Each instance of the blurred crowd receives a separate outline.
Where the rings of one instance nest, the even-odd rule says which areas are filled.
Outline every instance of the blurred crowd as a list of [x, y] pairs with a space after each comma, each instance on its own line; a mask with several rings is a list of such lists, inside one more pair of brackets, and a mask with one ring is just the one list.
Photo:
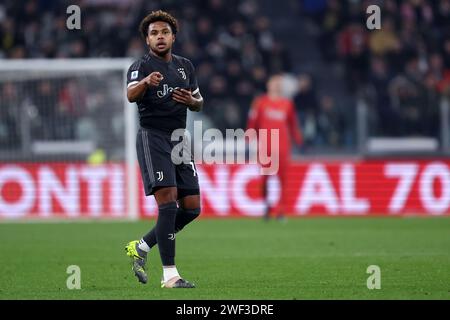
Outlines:
[[[375, 134], [394, 136], [404, 135], [439, 136], [439, 109], [441, 97], [450, 95], [450, 0], [437, 0], [433, 1], [421, 0], [348, 1], [330, 0], [302, 0], [302, 11], [313, 20], [318, 30], [317, 39], [323, 60], [343, 66], [347, 89], [350, 94], [364, 96], [374, 112]], [[367, 15], [366, 8], [370, 5], [378, 5], [381, 10], [381, 30], [369, 30], [366, 26]]]
[[180, 30], [173, 51], [191, 59], [196, 69], [200, 88], [207, 104], [204, 109], [204, 115], [219, 129], [244, 127], [250, 104], [254, 96], [265, 90], [265, 82], [270, 73], [287, 71], [291, 69], [291, 62], [283, 44], [277, 41], [271, 31], [271, 21], [262, 13], [256, 0], [185, 0], [181, 6], [180, 1], [170, 0], [153, 1], [135, 0], [89, 0], [75, 1], [80, 7], [82, 16], [82, 30], [66, 30], [66, 9], [73, 1], [55, 1], [33, 0], [19, 1], [7, 0], [0, 3], [0, 58], [72, 58], [95, 57], [128, 57], [137, 58], [148, 52], [138, 30], [139, 23], [149, 12], [162, 8], [172, 13], [179, 20]]
[[[118, 159], [123, 156], [124, 130], [123, 103], [123, 96], [116, 88], [122, 85], [122, 72], [105, 71], [100, 73], [80, 74], [70, 77], [49, 73], [43, 75], [44, 80], [38, 79], [19, 79], [11, 80], [0, 85], [0, 149], [5, 149], [29, 152], [33, 149], [32, 145], [33, 141], [90, 141], [106, 150], [110, 159]], [[101, 80], [108, 78], [107, 82]]]
[[[3, 0], [0, 4], [0, 59], [119, 57], [138, 58], [148, 51], [138, 31], [139, 22], [150, 11], [163, 8], [176, 16], [180, 25], [174, 52], [187, 57], [194, 63], [200, 87], [206, 103], [204, 111], [196, 116], [220, 130], [245, 127], [248, 111], [253, 98], [264, 91], [269, 74], [280, 72], [292, 73], [299, 64], [307, 65], [309, 61], [292, 61], [291, 54], [273, 31], [273, 25], [281, 21], [272, 21], [266, 7], [256, 0], [186, 0], [182, 2], [175, 0], [98, 0], [62, 1], [28, 0], [21, 1]], [[345, 95], [352, 98], [362, 96], [371, 108], [371, 135], [416, 135], [437, 136], [441, 97], [450, 93], [450, 0], [427, 1], [423, 0], [355, 0], [351, 1], [329, 0], [298, 0], [301, 16], [298, 21], [290, 21], [291, 26], [307, 18], [315, 30], [313, 38], [320, 52], [323, 65], [332, 66], [329, 73], [337, 71], [345, 81]], [[296, 105], [307, 147], [355, 147], [355, 109], [342, 107], [348, 101], [331, 95], [315, 81], [314, 72], [294, 75], [294, 88], [290, 93]], [[76, 139], [93, 124], [83, 122], [86, 110], [103, 110], [89, 107], [92, 101], [81, 93], [77, 96], [79, 82], [67, 79], [63, 81], [34, 81], [23, 85], [30, 94], [27, 105], [33, 105], [35, 114], [31, 136], [46, 139]], [[17, 86], [0, 80], [0, 145], [10, 144], [23, 135], [24, 126], [18, 122], [20, 117], [15, 106], [24, 100]], [[373, 4], [381, 7], [381, 30], [368, 30], [366, 26], [366, 7]], [[81, 30], [68, 30], [66, 26], [67, 6], [77, 4], [81, 9]], [[44, 121], [53, 121], [50, 126]]]

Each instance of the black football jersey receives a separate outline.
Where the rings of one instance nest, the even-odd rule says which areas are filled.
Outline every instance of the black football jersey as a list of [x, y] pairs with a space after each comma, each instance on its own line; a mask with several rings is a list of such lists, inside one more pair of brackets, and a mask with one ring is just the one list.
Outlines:
[[172, 99], [172, 91], [176, 88], [182, 88], [191, 90], [195, 94], [199, 92], [195, 71], [191, 61], [183, 57], [172, 54], [172, 60], [167, 62], [149, 53], [132, 64], [127, 73], [127, 85], [128, 87], [140, 81], [151, 73], [156, 71], [162, 74], [163, 78], [158, 87], [148, 87], [144, 95], [137, 103], [139, 114], [140, 125], [145, 128], [152, 129], [156, 129], [170, 134], [177, 129], [186, 127], [187, 106]]

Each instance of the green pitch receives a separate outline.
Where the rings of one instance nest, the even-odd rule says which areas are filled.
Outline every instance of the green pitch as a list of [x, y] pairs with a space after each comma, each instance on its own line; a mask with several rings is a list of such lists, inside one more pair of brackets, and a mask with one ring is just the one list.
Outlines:
[[[161, 265], [157, 248], [149, 254], [149, 284], [141, 285], [132, 274], [128, 258], [125, 254], [124, 245], [147, 231], [155, 221], [96, 223], [92, 222], [70, 223], [0, 224], [0, 299], [7, 299], [450, 299], [450, 218], [307, 218], [290, 219], [285, 223], [277, 221], [264, 222], [259, 220], [198, 220], [177, 235], [177, 263], [182, 276], [196, 284], [198, 288], [190, 290], [160, 289]], [[67, 275], [66, 270], [69, 265], [78, 265], [81, 269], [81, 290], [68, 290], [66, 286]], [[381, 290], [369, 290], [366, 285], [369, 276], [366, 272], [368, 265], [378, 265], [381, 270]]]

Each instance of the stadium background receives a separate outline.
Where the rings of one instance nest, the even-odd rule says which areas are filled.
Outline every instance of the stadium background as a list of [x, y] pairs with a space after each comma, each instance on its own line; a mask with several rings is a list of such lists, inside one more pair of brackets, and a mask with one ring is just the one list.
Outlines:
[[[66, 8], [72, 3], [65, 1], [45, 1], [5, 2], [0, 6], [2, 57], [0, 143], [2, 164], [0, 172], [1, 190], [0, 213], [3, 218], [93, 216], [118, 217], [155, 214], [155, 203], [143, 197], [140, 179], [128, 180], [130, 166], [125, 167], [127, 144], [125, 131], [136, 129], [126, 123], [126, 111], [121, 93], [125, 62], [115, 70], [102, 69], [102, 65], [113, 67], [113, 63], [106, 60], [67, 61], [55, 66], [54, 59], [137, 58], [147, 50], [137, 31], [138, 24], [146, 13], [162, 6], [176, 15], [182, 24], [174, 50], [192, 60], [197, 69], [199, 84], [206, 101], [202, 114], [190, 114], [190, 123], [201, 119], [203, 129], [245, 128], [250, 104], [254, 97], [264, 92], [267, 76], [278, 71], [285, 74], [285, 94], [294, 100], [304, 136], [304, 146], [292, 150], [296, 160], [289, 183], [289, 214], [444, 214], [450, 211], [450, 173], [446, 156], [450, 150], [449, 109], [450, 72], [449, 1], [382, 2], [382, 30], [367, 30], [366, 25], [368, 1], [285, 1], [274, 7], [271, 1], [187, 1], [180, 7], [176, 1], [151, 2], [137, 1], [81, 1], [82, 30], [68, 30]], [[256, 168], [247, 166], [200, 166], [204, 215], [261, 215], [263, 210]], [[278, 201], [279, 190], [275, 179], [272, 184], [274, 204]], [[126, 182], [137, 187], [135, 194], [127, 193]], [[28, 59], [13, 67], [10, 59]], [[129, 209], [133, 202], [138, 202], [136, 210]]]
[[[304, 136], [304, 145], [293, 150], [293, 161], [287, 189], [289, 217], [326, 216], [318, 219], [289, 219], [287, 224], [267, 224], [245, 219], [214, 220], [207, 217], [258, 217], [264, 211], [256, 165], [197, 165], [201, 181], [203, 217], [183, 236], [190, 245], [180, 242], [180, 259], [191, 263], [184, 272], [194, 275], [196, 268], [206, 271], [197, 281], [233, 284], [219, 291], [199, 291], [197, 296], [144, 293], [155, 298], [378, 298], [448, 298], [448, 218], [427, 218], [423, 216], [447, 216], [450, 211], [450, 104], [450, 0], [425, 1], [352, 1], [320, 0], [278, 1], [233, 0], [145, 1], [141, 0], [21, 1], [4, 0], [0, 5], [0, 220], [6, 222], [39, 220], [42, 224], [0, 224], [2, 258], [16, 256], [4, 270], [22, 270], [26, 276], [1, 277], [0, 298], [141, 298], [144, 291], [124, 282], [118, 265], [123, 258], [115, 250], [134, 233], [146, 231], [149, 221], [110, 225], [108, 221], [154, 217], [157, 209], [153, 199], [145, 199], [133, 156], [136, 124], [133, 106], [124, 101], [124, 73], [133, 60], [147, 51], [137, 31], [139, 22], [150, 10], [165, 9], [177, 16], [181, 28], [174, 51], [193, 60], [205, 104], [202, 113], [189, 115], [189, 125], [200, 119], [204, 128], [245, 128], [251, 100], [265, 90], [265, 83], [270, 73], [283, 72], [285, 95], [293, 99]], [[38, 281], [38, 272], [63, 268], [74, 261], [83, 265], [89, 277], [88, 295], [64, 291], [64, 274]], [[365, 287], [365, 268], [375, 260], [394, 273], [408, 269], [411, 278], [389, 275], [394, 284], [388, 293], [370, 295]], [[381, 7], [382, 30], [366, 29], [366, 8], [373, 3]], [[67, 7], [73, 3], [81, 7], [81, 30], [66, 29]], [[53, 258], [55, 240], [70, 245], [72, 258]], [[99, 275], [95, 258], [107, 252], [112, 272]], [[247, 268], [263, 256], [265, 263], [259, 279]], [[277, 204], [279, 192], [276, 178], [271, 183], [272, 202]], [[23, 261], [30, 251], [36, 271], [29, 271]], [[250, 290], [238, 284], [264, 282], [266, 287]], [[200, 267], [184, 250], [206, 257]], [[384, 219], [377, 216], [406, 216], [421, 216], [413, 220]], [[233, 278], [226, 270], [233, 267], [243, 271]], [[335, 218], [334, 216], [366, 216], [364, 220]], [[113, 275], [120, 275], [113, 289], [107, 286]], [[21, 243], [21, 254], [14, 254], [12, 243]], [[287, 279], [296, 270], [304, 270], [301, 276]], [[97, 281], [110, 289], [102, 290], [91, 284]], [[56, 219], [70, 224], [45, 224]], [[360, 286], [353, 289], [355, 272]], [[223, 261], [223, 273], [215, 261]], [[239, 257], [235, 250], [245, 244]], [[89, 223], [77, 223], [87, 217]]]

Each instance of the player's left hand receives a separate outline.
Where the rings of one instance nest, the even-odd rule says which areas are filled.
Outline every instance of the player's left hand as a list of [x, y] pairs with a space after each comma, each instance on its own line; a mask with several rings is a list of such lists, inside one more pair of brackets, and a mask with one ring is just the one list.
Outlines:
[[173, 100], [174, 100], [180, 103], [184, 104], [188, 106], [192, 106], [195, 102], [195, 98], [192, 95], [191, 91], [189, 90], [184, 89], [180, 88], [177, 88], [173, 90], [172, 95]]

